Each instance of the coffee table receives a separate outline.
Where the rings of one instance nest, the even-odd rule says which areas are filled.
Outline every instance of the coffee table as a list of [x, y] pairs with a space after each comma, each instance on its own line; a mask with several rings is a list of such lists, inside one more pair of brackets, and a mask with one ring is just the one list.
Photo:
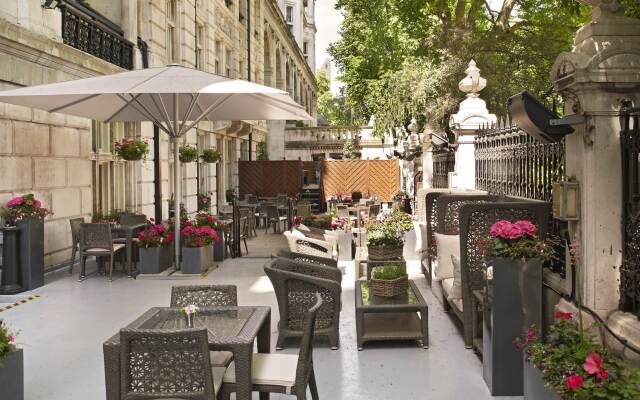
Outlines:
[[406, 340], [417, 340], [423, 348], [427, 349], [429, 345], [428, 330], [428, 306], [415, 284], [410, 279], [406, 294], [393, 297], [381, 297], [370, 294], [368, 281], [361, 280], [355, 282], [356, 322], [357, 340], [358, 350], [363, 350], [363, 343], [373, 341]]

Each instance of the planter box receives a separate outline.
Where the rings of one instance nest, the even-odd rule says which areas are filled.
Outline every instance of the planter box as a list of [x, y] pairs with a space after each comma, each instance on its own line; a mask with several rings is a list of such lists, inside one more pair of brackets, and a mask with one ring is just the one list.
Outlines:
[[192, 248], [182, 247], [182, 266], [181, 270], [183, 274], [200, 274], [213, 264], [213, 246], [205, 246], [198, 248]]
[[2, 399], [13, 400], [24, 400], [24, 374], [23, 351], [22, 349], [17, 349], [16, 351], [9, 354], [2, 360], [3, 367], [0, 367], [0, 396]]
[[173, 254], [171, 246], [162, 246], [164, 247], [150, 248], [139, 248], [140, 264], [140, 274], [158, 274], [170, 267], [172, 263]]
[[44, 224], [43, 220], [30, 218], [17, 221], [16, 225], [20, 231], [19, 238], [19, 253], [21, 281], [22, 286], [29, 290], [35, 289], [44, 285]]
[[368, 254], [369, 260], [403, 260], [403, 245], [400, 246], [368, 246]]
[[523, 367], [524, 373], [524, 400], [561, 400], [561, 397], [552, 389], [545, 386], [546, 384], [542, 377], [541, 371], [535, 368], [531, 363], [524, 361]]
[[214, 243], [213, 248], [213, 261], [224, 261], [224, 252], [225, 248], [224, 239], [224, 232], [221, 230], [217, 231], [216, 232], [216, 233], [220, 239], [220, 240]]
[[493, 268], [493, 279], [487, 282], [487, 292], [488, 298], [483, 317], [483, 377], [493, 396], [523, 396], [523, 370], [522, 353], [513, 346], [513, 341], [524, 333], [530, 326], [542, 327], [542, 259], [518, 260], [498, 258], [489, 261]]

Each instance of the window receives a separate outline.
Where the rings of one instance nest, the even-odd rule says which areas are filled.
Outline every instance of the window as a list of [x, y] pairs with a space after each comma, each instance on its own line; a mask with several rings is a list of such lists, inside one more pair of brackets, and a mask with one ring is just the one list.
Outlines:
[[240, 145], [240, 159], [243, 160], [248, 160], [249, 158], [249, 152], [248, 141], [244, 140], [243, 140]]
[[166, 17], [167, 21], [166, 38], [166, 49], [167, 61], [170, 63], [178, 61], [177, 58], [177, 50], [176, 45], [177, 41], [176, 37], [177, 27], [176, 29], [177, 21], [177, 0], [168, 0], [166, 3]]
[[294, 10], [293, 5], [286, 5], [285, 19], [287, 24], [292, 25], [293, 25], [293, 18]]
[[204, 24], [198, 23], [196, 25], [196, 59], [195, 61], [197, 69], [204, 70], [206, 69], [206, 62], [205, 58], [206, 50], [206, 40], [207, 42], [206, 28]]
[[243, 60], [239, 61], [239, 71], [238, 78], [241, 79], [245, 79], [244, 62], [245, 61], [241, 61]]
[[227, 49], [225, 55], [225, 76], [229, 78], [231, 78], [231, 65], [232, 59], [231, 61], [232, 54], [231, 50]]
[[222, 48], [222, 43], [220, 40], [216, 40], [215, 45], [215, 74], [220, 75], [221, 73], [221, 68]]
[[308, 61], [308, 43], [309, 42], [305, 41], [303, 43], [303, 52], [305, 59], [305, 61]]

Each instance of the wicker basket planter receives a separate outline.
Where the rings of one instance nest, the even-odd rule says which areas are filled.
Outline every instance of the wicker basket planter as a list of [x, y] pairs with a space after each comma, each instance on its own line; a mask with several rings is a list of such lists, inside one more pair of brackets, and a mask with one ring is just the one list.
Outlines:
[[401, 260], [403, 257], [403, 246], [368, 246], [368, 258], [371, 260]]
[[369, 290], [371, 294], [382, 297], [394, 297], [406, 293], [408, 288], [408, 275], [404, 275], [404, 276], [391, 280], [376, 279], [372, 278], [369, 282]]

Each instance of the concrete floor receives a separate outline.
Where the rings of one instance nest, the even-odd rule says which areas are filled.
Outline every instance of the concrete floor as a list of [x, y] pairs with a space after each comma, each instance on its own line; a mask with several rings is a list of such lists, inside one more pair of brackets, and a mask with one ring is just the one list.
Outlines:
[[[76, 271], [71, 278], [66, 270], [47, 275], [45, 287], [34, 291], [40, 298], [0, 313], [0, 317], [20, 333], [18, 341], [25, 351], [25, 387], [27, 400], [89, 400], [105, 398], [102, 349], [103, 342], [150, 307], [168, 305], [171, 285], [217, 283], [234, 284], [238, 286], [239, 303], [243, 305], [268, 305], [272, 307], [272, 347], [276, 343], [277, 304], [271, 285], [262, 268], [270, 254], [287, 245], [281, 235], [270, 234], [266, 236], [249, 240], [249, 256], [238, 259], [228, 259], [204, 278], [191, 280], [129, 279], [119, 273], [111, 284], [102, 276], [94, 275], [78, 284]], [[314, 355], [320, 398], [328, 400], [359, 400], [380, 399], [479, 400], [491, 398], [482, 378], [481, 363], [472, 351], [465, 350], [459, 329], [428, 289], [425, 280], [414, 263], [410, 272], [429, 304], [430, 349], [424, 350], [413, 343], [368, 343], [364, 351], [358, 352], [356, 347], [354, 309], [354, 273], [352, 263], [346, 266], [343, 284], [343, 305], [341, 317], [341, 348], [337, 351], [329, 350], [328, 343], [318, 342]], [[287, 396], [272, 395], [271, 399], [292, 398]], [[286, 352], [296, 353], [295, 345]], [[0, 389], [0, 400], [5, 400]]]

